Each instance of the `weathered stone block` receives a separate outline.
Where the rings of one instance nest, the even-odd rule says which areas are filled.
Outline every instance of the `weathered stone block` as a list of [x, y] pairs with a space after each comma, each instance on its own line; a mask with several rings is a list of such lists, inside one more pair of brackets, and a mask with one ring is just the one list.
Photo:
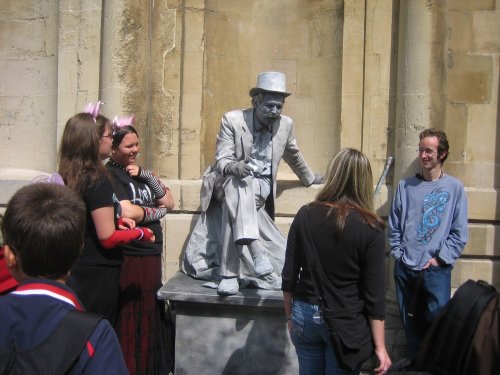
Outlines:
[[0, 96], [26, 96], [47, 95], [47, 93], [55, 93], [57, 90], [57, 61], [56, 56], [37, 58], [36, 60], [7, 60], [2, 63], [3, 74], [2, 75], [3, 79], [0, 85]]
[[342, 95], [342, 102], [341, 123], [344, 125], [341, 127], [340, 142], [340, 148], [350, 147], [358, 149], [362, 148], [360, 134], [362, 134], [362, 122], [363, 118], [362, 113], [362, 105], [363, 95]]
[[498, 239], [500, 238], [500, 226], [491, 224], [482, 224], [470, 223], [468, 227], [469, 233], [469, 239], [463, 254], [471, 256], [500, 256], [500, 244]]
[[11, 197], [22, 187], [28, 185], [34, 177], [47, 173], [37, 170], [20, 169], [8, 168], [0, 168], [0, 191], [2, 192], [0, 195], [0, 206], [6, 206]]
[[55, 34], [55, 30], [47, 30], [45, 28], [44, 19], [40, 18], [38, 19], [14, 22], [0, 21], [0, 51], [4, 59], [35, 59], [47, 56], [46, 45], [46, 38], [50, 36], [51, 31]]
[[179, 273], [160, 289], [157, 296], [161, 299], [167, 299], [174, 306], [176, 313], [175, 364], [175, 374], [291, 374], [298, 373], [297, 358], [289, 337], [284, 318], [282, 292], [257, 289], [243, 289], [236, 296], [223, 297], [217, 296], [215, 289], [203, 287], [204, 281], [192, 279], [184, 274]]
[[500, 39], [498, 36], [500, 33], [500, 9], [489, 12], [477, 12], [473, 13], [473, 45], [472, 47], [473, 51], [477, 52], [497, 54], [500, 52]]
[[447, 159], [446, 164], [452, 161], [463, 161], [465, 157], [465, 153], [466, 149], [468, 132], [468, 108], [466, 105], [447, 102], [446, 107], [446, 126], [445, 130], [448, 138], [451, 149]]
[[455, 267], [452, 273], [452, 287], [457, 288], [462, 284], [469, 279], [478, 280], [483, 280], [493, 285], [498, 289], [500, 288], [500, 280], [494, 275], [498, 275], [500, 271], [500, 261], [496, 260], [463, 259], [459, 259], [455, 264]]
[[498, 209], [500, 197], [500, 189], [472, 188], [467, 187], [466, 189], [468, 200], [468, 209], [469, 219], [484, 220], [491, 220], [500, 221], [500, 213]]
[[446, 83], [447, 89], [447, 96], [449, 100], [459, 103], [490, 103], [492, 96], [493, 58], [486, 56], [468, 56], [456, 54], [448, 54], [448, 66]]
[[473, 33], [473, 24], [471, 12], [455, 11], [448, 11], [448, 26], [449, 30], [448, 37], [448, 49], [453, 53], [466, 53], [470, 51], [472, 45]]
[[[445, 168], [446, 172], [460, 179], [465, 186], [493, 186], [495, 183], [495, 176], [498, 176], [500, 172], [500, 165], [496, 165], [490, 162], [476, 160], [464, 163], [465, 162], [456, 162], [451, 160], [446, 162]], [[475, 149], [466, 153], [466, 156], [470, 157], [474, 155]]]
[[32, 19], [40, 16], [37, 8], [33, 6], [33, 2], [30, 0], [4, 0], [0, 9], [0, 19], [15, 20], [23, 20]]
[[165, 216], [162, 221], [164, 232], [165, 261], [181, 261], [182, 257], [182, 252], [198, 219], [199, 215], [185, 214], [178, 214], [172, 213]]
[[[468, 155], [471, 162], [487, 164], [487, 163], [494, 164], [498, 159], [496, 151], [498, 143], [499, 136], [494, 129], [487, 126], [487, 124], [496, 124], [497, 118], [497, 99], [498, 95], [497, 93], [490, 103], [486, 104], [478, 104], [468, 105], [468, 136], [467, 143]], [[484, 185], [476, 181], [472, 186], [480, 187], [481, 186], [499, 186], [496, 184], [492, 184]], [[479, 180], [483, 179], [479, 176], [476, 176]], [[498, 77], [494, 80], [498, 83]], [[495, 69], [499, 69], [498, 64]]]
[[[0, 139], [9, 140], [2, 148], [2, 157], [0, 161], [0, 167], [11, 168], [14, 166], [19, 169], [46, 171], [53, 171], [55, 167], [56, 152], [52, 151], [56, 149], [56, 142], [55, 138], [47, 137], [47, 134], [56, 134], [56, 129], [55, 124], [51, 126], [46, 125], [33, 127], [32, 123], [13, 127], [0, 127]], [[35, 150], [36, 155], [40, 155], [40, 157], [33, 157], [33, 153], [26, 150]], [[22, 153], [18, 153], [21, 149]], [[25, 145], [21, 147], [18, 145]]]
[[495, 9], [495, 0], [448, 0], [448, 9], [451, 10], [491, 10]]
[[[56, 110], [55, 112], [57, 98], [55, 94], [39, 96], [17, 97], [8, 96], [1, 98], [0, 113], [0, 122], [1, 126], [50, 126], [54, 126], [56, 122]], [[39, 140], [31, 138], [24, 141], [24, 145], [31, 145]], [[43, 157], [43, 155], [39, 155], [36, 157]], [[28, 154], [27, 157], [33, 157]]]

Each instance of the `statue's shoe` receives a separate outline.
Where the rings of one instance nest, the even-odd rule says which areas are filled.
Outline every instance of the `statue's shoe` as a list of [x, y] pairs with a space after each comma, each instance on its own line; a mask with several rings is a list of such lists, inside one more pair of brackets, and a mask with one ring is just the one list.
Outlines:
[[263, 253], [253, 258], [256, 275], [259, 277], [264, 276], [271, 274], [274, 270], [272, 265], [269, 260], [269, 259], [266, 254]]
[[220, 295], [233, 295], [238, 293], [239, 289], [239, 285], [238, 278], [236, 277], [233, 277], [229, 278], [222, 278], [220, 282], [217, 289], [217, 293]]

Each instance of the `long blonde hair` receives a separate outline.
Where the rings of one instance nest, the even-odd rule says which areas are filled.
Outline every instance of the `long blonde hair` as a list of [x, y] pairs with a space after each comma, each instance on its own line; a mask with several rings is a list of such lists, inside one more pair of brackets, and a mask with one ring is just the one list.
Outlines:
[[340, 151], [332, 160], [329, 165], [326, 176], [324, 186], [317, 195], [315, 203], [325, 204], [331, 207], [329, 214], [336, 216], [336, 234], [340, 235], [344, 229], [347, 217], [350, 211], [354, 209], [360, 213], [365, 221], [370, 227], [378, 229], [383, 229], [385, 225], [383, 221], [373, 210], [373, 179], [372, 172], [369, 160], [361, 151], [350, 148], [345, 148]]

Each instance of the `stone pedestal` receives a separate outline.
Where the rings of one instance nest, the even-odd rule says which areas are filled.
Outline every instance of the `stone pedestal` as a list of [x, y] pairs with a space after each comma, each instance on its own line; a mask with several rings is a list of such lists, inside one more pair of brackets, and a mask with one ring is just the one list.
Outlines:
[[284, 313], [282, 292], [257, 289], [241, 289], [237, 295], [225, 297], [218, 296], [216, 290], [202, 286], [206, 281], [195, 280], [181, 273], [177, 273], [158, 291], [158, 298], [170, 301], [175, 313], [176, 336], [175, 341], [175, 375], [190, 374], [236, 374], [240, 375], [251, 374], [298, 374], [298, 366], [296, 354], [288, 335]]

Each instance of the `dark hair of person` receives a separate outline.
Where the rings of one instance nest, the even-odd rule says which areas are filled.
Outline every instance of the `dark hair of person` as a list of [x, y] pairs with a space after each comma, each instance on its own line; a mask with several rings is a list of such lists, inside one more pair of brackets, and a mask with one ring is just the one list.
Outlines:
[[75, 192], [65, 186], [48, 183], [35, 183], [24, 187], [17, 191], [8, 203], [1, 225], [4, 243], [9, 246], [16, 257], [22, 271], [30, 277], [56, 279], [67, 274], [80, 254], [83, 247], [85, 219], [85, 205]]
[[124, 126], [120, 127], [115, 127], [114, 131], [113, 132], [113, 136], [112, 147], [117, 148], [118, 148], [121, 143], [126, 135], [132, 133], [136, 134], [138, 137], [138, 134], [136, 130], [133, 126], [129, 125]]
[[356, 210], [367, 224], [374, 229], [381, 230], [385, 229], [385, 223], [373, 210], [373, 180], [371, 167], [368, 158], [361, 152], [355, 149], [349, 148], [344, 148], [331, 161], [328, 168], [323, 187], [317, 195], [315, 201], [311, 204], [325, 204], [331, 207], [328, 213], [336, 218], [335, 233], [337, 237], [341, 235], [345, 227], [347, 217], [352, 210]]
[[66, 124], [61, 139], [59, 154], [58, 172], [63, 178], [66, 185], [83, 196], [83, 188], [89, 184], [94, 185], [103, 176], [108, 176], [106, 169], [103, 166], [98, 156], [100, 141], [97, 123], [89, 113], [80, 113], [71, 117]]
[[449, 152], [449, 144], [446, 133], [444, 131], [433, 128], [429, 128], [422, 131], [419, 135], [420, 140], [427, 137], [436, 137], [438, 140], [438, 155], [442, 164], [447, 159]]
[[113, 126], [110, 120], [106, 117], [100, 114], [99, 114], [96, 119], [97, 128], [99, 137], [100, 140], [102, 138], [106, 130], [109, 130], [109, 134], [111, 135], [113, 131]]

